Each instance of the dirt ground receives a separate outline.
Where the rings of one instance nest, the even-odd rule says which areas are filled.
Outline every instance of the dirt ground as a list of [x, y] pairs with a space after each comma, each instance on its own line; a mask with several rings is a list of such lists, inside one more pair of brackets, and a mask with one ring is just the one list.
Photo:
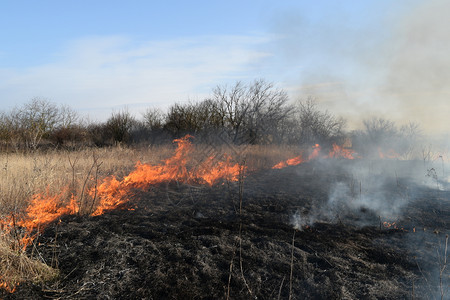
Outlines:
[[[292, 221], [296, 212], [306, 215], [329, 201], [331, 187], [337, 182], [349, 182], [349, 176], [338, 167], [332, 168], [308, 163], [279, 170], [266, 170], [249, 174], [241, 186], [235, 182], [211, 187], [190, 185], [173, 182], [143, 190], [133, 191], [130, 206], [94, 217], [84, 216], [66, 216], [48, 227], [38, 239], [37, 253], [50, 265], [57, 267], [61, 273], [58, 281], [41, 285], [27, 284], [19, 286], [14, 294], [0, 293], [0, 298], [11, 299], [224, 299], [367, 299], [439, 299], [450, 299], [449, 268], [443, 270], [445, 251], [445, 237], [450, 228], [450, 192], [446, 189], [438, 189], [421, 185], [405, 177], [386, 181], [382, 187], [389, 193], [398, 193], [400, 185], [408, 200], [393, 226], [387, 228], [382, 217], [364, 207], [354, 210], [343, 209], [332, 211], [333, 218], [317, 218], [313, 224], [294, 228]], [[356, 184], [355, 197], [361, 192]]]

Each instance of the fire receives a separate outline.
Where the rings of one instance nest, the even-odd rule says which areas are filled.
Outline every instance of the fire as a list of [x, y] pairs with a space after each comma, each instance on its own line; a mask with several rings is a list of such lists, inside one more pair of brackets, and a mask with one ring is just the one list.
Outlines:
[[[402, 227], [398, 227], [400, 226], [395, 222], [388, 222], [387, 221], [383, 222], [383, 224], [384, 228], [400, 230], [401, 231], [408, 232], [408, 230]], [[413, 229], [413, 232], [415, 232], [415, 226]]]
[[300, 164], [304, 162], [302, 155], [300, 155], [291, 159], [289, 159], [285, 161], [280, 162], [272, 167], [274, 169], [279, 169], [283, 168], [287, 166], [292, 166]]
[[[0, 223], [3, 234], [8, 235], [14, 235], [14, 238], [18, 245], [14, 246], [18, 250], [25, 251], [26, 249], [33, 241], [39, 233], [39, 230], [55, 220], [62, 215], [73, 214], [79, 210], [74, 197], [72, 196], [67, 204], [64, 200], [68, 192], [68, 188], [65, 188], [61, 193], [51, 196], [48, 189], [47, 189], [45, 193], [38, 193], [33, 195], [29, 205], [25, 211], [26, 215], [18, 219], [14, 214], [7, 218], [0, 219]], [[23, 228], [21, 232], [16, 231], [21, 228]]]
[[311, 154], [309, 155], [308, 160], [308, 161], [314, 159], [318, 157], [321, 150], [321, 148], [319, 144], [315, 144], [312, 148], [313, 148], [313, 150]]
[[[120, 180], [114, 176], [106, 177], [86, 192], [92, 202], [89, 210], [93, 216], [101, 215], [106, 211], [122, 207], [129, 202], [131, 189], [146, 189], [153, 185], [171, 181], [175, 181], [189, 183], [213, 185], [222, 180], [236, 181], [246, 168], [236, 163], [232, 163], [231, 157], [227, 156], [225, 161], [217, 160], [213, 157], [209, 157], [203, 164], [196, 168], [188, 165], [193, 165], [192, 154], [194, 147], [190, 141], [192, 137], [188, 135], [182, 138], [173, 140], [177, 145], [174, 155], [157, 165], [145, 164], [138, 162], [132, 172]], [[14, 215], [7, 218], [0, 219], [0, 234], [7, 236], [13, 236], [18, 245], [14, 246], [15, 250], [25, 251], [37, 236], [39, 231], [62, 216], [80, 213], [80, 207], [75, 196], [69, 193], [69, 187], [65, 187], [59, 194], [52, 195], [48, 189], [44, 192], [33, 195], [24, 215], [18, 218]]]
[[189, 168], [188, 166], [192, 159], [192, 153], [194, 148], [190, 141], [192, 137], [188, 135], [182, 138], [173, 141], [178, 144], [174, 156], [166, 160], [161, 164], [156, 166], [148, 164], [137, 163], [134, 171], [120, 181], [114, 177], [109, 177], [99, 184], [97, 190], [90, 190], [90, 196], [96, 194], [98, 199], [97, 208], [92, 215], [99, 215], [106, 211], [122, 206], [130, 200], [127, 196], [132, 188], [145, 189], [149, 186], [171, 181], [176, 181], [190, 183], [206, 184], [211, 186], [222, 180], [237, 181], [240, 173], [244, 168], [240, 165], [231, 163], [231, 157], [227, 157], [225, 161], [214, 162], [214, 157], [210, 157], [198, 168]]
[[388, 151], [383, 152], [381, 148], [379, 146], [378, 151], [378, 152], [380, 159], [397, 159], [401, 156], [397, 153], [392, 149], [386, 150]]
[[[16, 290], [17, 286], [11, 286], [3, 280], [2, 279], [1, 275], [0, 277], [0, 289], [4, 289], [5, 290], [9, 293], [14, 293]], [[19, 285], [19, 283], [16, 284]]]
[[62, 215], [73, 214], [77, 212], [78, 208], [74, 197], [72, 196], [69, 202], [64, 206], [64, 198], [67, 194], [67, 187], [61, 193], [53, 196], [51, 196], [48, 190], [44, 193], [40, 193], [33, 195], [30, 205], [26, 209], [27, 218], [19, 222], [20, 226], [30, 229], [34, 229], [40, 227], [44, 227]]
[[[285, 161], [282, 161], [273, 166], [272, 169], [281, 169], [285, 167], [290, 166], [301, 164], [301, 163], [310, 161], [319, 157], [320, 155], [321, 148], [319, 144], [315, 144], [312, 148], [313, 149], [307, 159], [303, 159], [301, 155]], [[327, 156], [324, 156], [324, 158], [338, 158], [353, 159], [359, 156], [351, 149], [347, 149], [336, 144], [333, 144], [332, 149]]]
[[328, 157], [331, 158], [339, 158], [354, 159], [356, 155], [356, 153], [351, 149], [347, 149], [343, 147], [341, 147], [334, 143], [332, 146], [332, 150], [329, 152]]
[[307, 162], [318, 157], [321, 149], [319, 145], [320, 144], [316, 144], [311, 148], [313, 149], [307, 159], [303, 159], [303, 156], [301, 155], [298, 156], [287, 160], [286, 161], [282, 161], [273, 166], [272, 169], [280, 169], [284, 168], [288, 166], [293, 166], [298, 165], [302, 163]]
[[396, 222], [389, 222], [385, 221], [384, 220], [383, 225], [385, 228], [389, 228], [398, 229], [397, 224], [396, 226]]
[[240, 175], [244, 169], [242, 165], [231, 163], [231, 157], [227, 156], [225, 161], [219, 161], [215, 167], [214, 164], [214, 157], [209, 157], [200, 170], [198, 170], [196, 174], [199, 180], [204, 182], [211, 186], [221, 179], [225, 179], [229, 181], [237, 181]]

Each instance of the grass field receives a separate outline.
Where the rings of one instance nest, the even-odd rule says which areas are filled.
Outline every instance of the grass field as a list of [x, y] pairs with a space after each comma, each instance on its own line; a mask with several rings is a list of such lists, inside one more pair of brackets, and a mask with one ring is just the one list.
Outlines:
[[[372, 296], [393, 299], [407, 295], [422, 296], [433, 290], [439, 296], [448, 294], [444, 286], [448, 280], [446, 264], [448, 221], [450, 216], [448, 186], [440, 174], [447, 172], [438, 161], [433, 164], [436, 178], [425, 177], [426, 171], [421, 161], [349, 159], [347, 151], [331, 155], [324, 148], [318, 157], [316, 147], [305, 149], [283, 146], [213, 147], [209, 145], [192, 145], [179, 142], [160, 146], [133, 148], [119, 147], [70, 151], [45, 151], [0, 154], [0, 218], [2, 227], [0, 233], [0, 296], [6, 299], [33, 298], [95, 298], [105, 294], [117, 298], [133, 295], [138, 298], [202, 298], [211, 295], [221, 298], [275, 297], [284, 298], [300, 297], [357, 298]], [[272, 169], [281, 162], [298, 161], [300, 157], [307, 158], [303, 164]], [[204, 178], [210, 173], [222, 179], [209, 181]], [[394, 206], [400, 207], [394, 219]], [[231, 176], [223, 175], [224, 170], [232, 172]], [[106, 201], [106, 209], [97, 209]], [[204, 280], [212, 284], [204, 287]]]
[[[97, 183], [110, 176], [121, 178], [127, 175], [134, 169], [137, 162], [153, 165], [157, 165], [174, 155], [175, 145], [168, 144], [160, 146], [134, 148], [118, 147], [95, 149], [83, 149], [75, 151], [52, 150], [21, 153], [0, 153], [0, 220], [2, 220], [2, 229], [0, 237], [0, 258], [3, 266], [0, 272], [0, 286], [13, 291], [16, 285], [26, 281], [37, 282], [54, 278], [58, 271], [45, 263], [33, 249], [33, 245], [29, 245], [20, 240], [28, 237], [20, 231], [19, 220], [27, 215], [26, 211], [35, 195], [44, 194], [49, 197], [67, 191], [59, 200], [63, 202], [68, 201], [72, 197], [79, 202], [79, 207], [88, 207], [83, 202], [89, 201], [88, 190]], [[293, 147], [251, 146], [244, 148], [229, 148], [225, 146], [212, 149], [207, 145], [198, 145], [191, 154], [192, 158], [188, 163], [188, 168], [193, 168], [205, 161], [207, 155], [216, 155], [219, 160], [224, 154], [228, 157], [236, 156], [233, 160], [245, 163], [249, 170], [257, 170], [273, 166], [277, 162], [299, 154], [299, 150]], [[78, 214], [88, 214], [93, 212], [79, 209]]]

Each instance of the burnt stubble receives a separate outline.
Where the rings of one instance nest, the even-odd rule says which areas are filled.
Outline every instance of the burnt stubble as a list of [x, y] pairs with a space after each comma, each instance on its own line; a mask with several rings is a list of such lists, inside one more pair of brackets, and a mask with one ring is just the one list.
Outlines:
[[[399, 195], [407, 200], [396, 212], [396, 217], [380, 215], [383, 211], [358, 202], [357, 206], [344, 204], [330, 205], [331, 191], [339, 184], [346, 183], [350, 188], [339, 196], [350, 203], [356, 198], [372, 192], [364, 180], [362, 188], [351, 182], [360, 179], [350, 175], [348, 166], [359, 162], [338, 160], [331, 162], [313, 162], [277, 170], [263, 170], [247, 174], [243, 182], [244, 192], [240, 200], [238, 182], [228, 182], [210, 187], [172, 182], [155, 186], [145, 190], [135, 190], [128, 206], [93, 217], [66, 216], [48, 227], [38, 241], [37, 250], [49, 264], [57, 265], [61, 273], [59, 281], [39, 287], [30, 284], [19, 286], [14, 294], [2, 294], [5, 299], [36, 299], [45, 298], [80, 299], [245, 299], [416, 299], [444, 299], [450, 295], [448, 291], [449, 271], [440, 272], [444, 262], [445, 238], [450, 228], [450, 194], [447, 189], [438, 189], [425, 185], [403, 174], [383, 179], [383, 184], [375, 187], [384, 189], [383, 195]], [[310, 221], [294, 225], [293, 218], [296, 214]], [[397, 223], [389, 228], [385, 221]], [[320, 212], [320, 207], [326, 207], [327, 213]]]

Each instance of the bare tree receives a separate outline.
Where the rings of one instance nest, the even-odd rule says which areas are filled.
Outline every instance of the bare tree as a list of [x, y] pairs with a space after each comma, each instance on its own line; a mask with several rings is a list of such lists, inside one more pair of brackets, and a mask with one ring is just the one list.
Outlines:
[[213, 91], [213, 99], [218, 105], [219, 114], [222, 118], [222, 122], [223, 128], [228, 130], [233, 142], [237, 142], [237, 141], [244, 126], [245, 115], [250, 108], [246, 96], [246, 88], [242, 82], [236, 82], [235, 85], [230, 88], [226, 86], [217, 86]]
[[143, 114], [143, 120], [145, 127], [146, 127], [150, 130], [159, 130], [163, 128], [164, 124], [164, 115], [162, 111], [160, 109], [156, 108], [148, 108]]
[[315, 99], [310, 97], [305, 101], [298, 102], [296, 114], [298, 129], [300, 134], [299, 139], [300, 143], [309, 145], [317, 143], [330, 143], [335, 141], [343, 136], [343, 131], [346, 124], [346, 120], [340, 117], [336, 117], [327, 111], [322, 111], [318, 109]]
[[417, 123], [413, 122], [409, 122], [408, 124], [401, 126], [399, 131], [401, 138], [399, 145], [399, 150], [402, 154], [405, 159], [410, 159], [416, 155], [418, 155], [418, 147], [420, 143], [421, 145], [422, 133], [421, 126]]
[[78, 123], [80, 118], [78, 112], [73, 109], [73, 108], [67, 105], [61, 105], [59, 108], [59, 122], [57, 127], [62, 128], [69, 128], [76, 125], [80, 125]]
[[15, 132], [20, 135], [27, 148], [36, 149], [43, 138], [48, 136], [57, 126], [61, 122], [62, 118], [60, 110], [56, 104], [52, 103], [47, 100], [38, 98], [34, 98], [22, 107], [16, 108], [11, 112], [12, 123], [12, 127]]
[[357, 131], [353, 134], [354, 144], [358, 152], [366, 156], [372, 156], [376, 157], [383, 156], [387, 154], [392, 157], [396, 157], [411, 158], [420, 138], [421, 132], [419, 124], [412, 122], [399, 128], [393, 121], [380, 117], [373, 117], [363, 121], [364, 129], [365, 130]]
[[288, 105], [289, 99], [285, 90], [275, 88], [274, 85], [263, 80], [257, 80], [248, 85], [238, 82], [230, 88], [226, 86], [217, 86], [213, 91], [213, 99], [217, 104], [218, 115], [222, 120], [222, 126], [229, 131], [229, 135], [234, 143], [242, 142], [249, 143], [259, 143], [265, 140], [269, 140], [275, 135], [279, 134], [278, 130], [282, 121], [289, 117], [292, 111], [292, 107]]
[[221, 116], [216, 102], [209, 99], [207, 99], [196, 103], [178, 104], [171, 106], [166, 116], [165, 129], [175, 136], [180, 136], [188, 133], [200, 136], [208, 135], [210, 133], [223, 125], [223, 120]]
[[170, 107], [166, 117], [165, 129], [169, 132], [176, 137], [178, 137], [187, 133], [196, 134], [202, 129], [198, 114], [197, 113], [195, 105], [191, 103], [185, 104], [180, 104], [176, 103]]
[[135, 118], [131, 114], [126, 108], [118, 112], [113, 112], [109, 118], [106, 122], [106, 128], [111, 136], [114, 142], [119, 145], [123, 143], [129, 142], [130, 134], [132, 129], [136, 122]]
[[364, 127], [365, 127], [365, 131], [372, 143], [379, 144], [383, 143], [388, 142], [394, 138], [398, 135], [398, 131], [394, 122], [383, 118], [378, 118], [374, 117], [363, 121]]

